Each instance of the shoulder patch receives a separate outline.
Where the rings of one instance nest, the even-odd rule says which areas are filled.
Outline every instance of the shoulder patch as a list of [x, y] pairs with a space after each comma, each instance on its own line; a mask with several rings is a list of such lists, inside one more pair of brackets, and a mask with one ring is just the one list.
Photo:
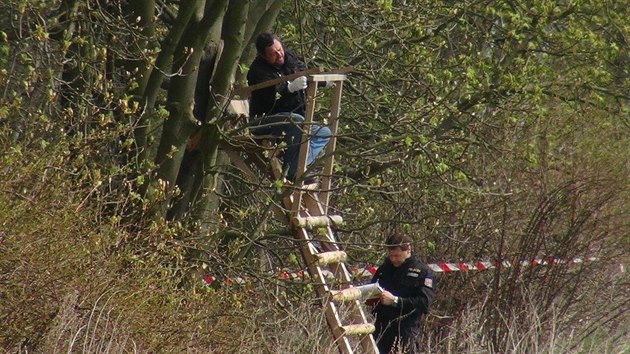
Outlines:
[[431, 288], [433, 288], [433, 279], [428, 277], [427, 276], [424, 280], [424, 286]]

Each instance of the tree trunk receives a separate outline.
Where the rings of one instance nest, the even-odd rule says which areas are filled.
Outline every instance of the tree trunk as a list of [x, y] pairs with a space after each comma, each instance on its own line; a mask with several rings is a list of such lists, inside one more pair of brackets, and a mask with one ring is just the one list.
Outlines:
[[[167, 98], [169, 114], [169, 118], [164, 124], [155, 162], [158, 166], [158, 177], [165, 185], [165, 198], [161, 214], [165, 216], [170, 205], [178, 174], [184, 154], [187, 140], [196, 131], [198, 124], [193, 114], [194, 96], [199, 65], [205, 45], [208, 41], [212, 27], [223, 19], [226, 0], [213, 2], [205, 7], [202, 17], [196, 16], [191, 17], [183, 36], [176, 46], [172, 72], [178, 74], [173, 76], [170, 82]], [[199, 13], [205, 1], [198, 0], [193, 2], [193, 13]]]

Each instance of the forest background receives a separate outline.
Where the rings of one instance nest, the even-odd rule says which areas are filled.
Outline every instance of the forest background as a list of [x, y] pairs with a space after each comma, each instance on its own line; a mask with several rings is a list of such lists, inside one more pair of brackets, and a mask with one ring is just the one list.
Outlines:
[[[146, 0], [142, 1], [8, 0], [0, 4], [0, 348], [8, 352], [219, 352], [224, 353], [335, 352], [319, 305], [309, 285], [281, 280], [272, 271], [304, 267], [288, 229], [273, 219], [269, 208], [277, 199], [278, 181], [248, 184], [218, 148], [243, 133], [243, 123], [227, 112], [226, 105], [254, 55], [252, 40], [261, 31], [273, 29], [313, 68], [354, 68], [345, 84], [331, 205], [346, 221], [336, 232], [354, 267], [382, 261], [384, 237], [399, 230], [413, 236], [415, 250], [426, 262], [597, 257], [595, 262], [572, 266], [528, 267], [437, 275], [437, 299], [423, 326], [422, 347], [428, 352], [618, 352], [630, 351], [628, 274], [623, 270], [629, 255], [630, 89], [630, 8], [625, 1], [432, 1], [428, 0], [326, 1]], [[245, 285], [205, 285], [201, 276], [248, 279]], [[186, 150], [188, 140], [199, 133], [198, 149]]]

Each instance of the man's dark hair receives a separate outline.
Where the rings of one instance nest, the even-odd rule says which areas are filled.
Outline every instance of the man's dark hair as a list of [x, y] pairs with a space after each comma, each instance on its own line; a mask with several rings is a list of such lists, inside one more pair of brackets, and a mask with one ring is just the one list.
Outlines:
[[255, 42], [256, 49], [258, 54], [264, 54], [266, 49], [267, 48], [273, 44], [274, 40], [279, 40], [279, 38], [273, 33], [268, 32], [264, 32], [260, 34], [259, 34]]
[[412, 239], [406, 234], [395, 233], [387, 238], [386, 243], [386, 247], [390, 250], [399, 247], [404, 251], [410, 250], [411, 248]]

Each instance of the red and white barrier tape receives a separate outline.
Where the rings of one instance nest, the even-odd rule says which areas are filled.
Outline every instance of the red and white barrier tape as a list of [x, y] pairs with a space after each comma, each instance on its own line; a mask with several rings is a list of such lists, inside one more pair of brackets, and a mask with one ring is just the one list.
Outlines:
[[522, 267], [533, 266], [549, 266], [565, 264], [577, 264], [593, 262], [597, 260], [597, 257], [575, 258], [571, 259], [549, 258], [537, 258], [527, 261], [512, 262], [508, 261], [495, 262], [491, 261], [466, 262], [450, 263], [441, 263], [427, 264], [436, 273], [442, 272], [446, 273], [456, 271], [468, 271], [475, 270], [479, 271], [498, 268], [505, 268], [514, 267], [518, 265]]
[[[518, 266], [524, 267], [535, 266], [547, 266], [573, 264], [582, 264], [596, 261], [597, 257], [589, 257], [585, 258], [574, 258], [570, 259], [550, 258], [536, 258], [529, 261], [520, 261], [516, 262], [506, 261], [477, 261], [473, 262], [441, 263], [431, 263], [426, 265], [435, 273], [444, 273], [472, 271], [480, 271], [501, 268], [508, 268]], [[351, 268], [352, 279], [357, 281], [371, 278], [375, 274], [377, 267], [373, 265], [367, 265], [361, 268]], [[308, 273], [302, 270], [295, 270], [291, 271], [283, 270], [276, 272], [278, 278], [285, 280], [298, 281], [302, 281], [309, 278]], [[223, 284], [228, 285], [246, 283], [246, 279], [241, 277], [223, 279]], [[215, 283], [218, 279], [216, 277], [207, 275], [201, 278], [208, 285]], [[334, 274], [327, 270], [322, 270], [324, 276], [333, 280]]]

